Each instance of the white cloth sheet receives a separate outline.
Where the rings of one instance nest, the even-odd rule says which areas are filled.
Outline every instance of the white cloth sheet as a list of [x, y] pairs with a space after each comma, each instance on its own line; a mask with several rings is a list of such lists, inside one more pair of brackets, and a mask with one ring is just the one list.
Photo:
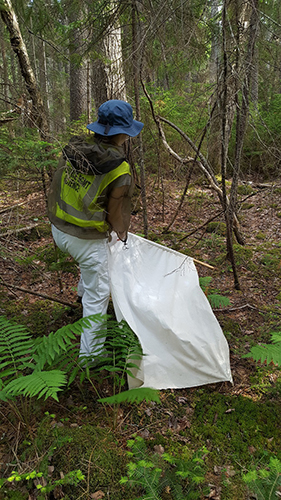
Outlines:
[[228, 343], [205, 295], [200, 287], [198, 275], [193, 260], [185, 255], [130, 233], [128, 237], [127, 250], [121, 240], [109, 246], [109, 271], [113, 304], [118, 321], [124, 318], [139, 339], [145, 355], [134, 374], [136, 378], [129, 377], [129, 388], [142, 386], [158, 389], [177, 388], [186, 388], [224, 381], [232, 381]]

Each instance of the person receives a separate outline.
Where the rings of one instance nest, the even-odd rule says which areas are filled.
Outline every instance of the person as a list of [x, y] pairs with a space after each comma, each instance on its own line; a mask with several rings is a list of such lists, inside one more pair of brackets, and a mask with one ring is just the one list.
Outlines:
[[[78, 296], [82, 297], [83, 317], [95, 314], [106, 315], [108, 307], [110, 292], [108, 265], [108, 244], [112, 234], [116, 234], [119, 239], [126, 242], [131, 212], [131, 198], [134, 184], [130, 167], [125, 158], [123, 144], [128, 138], [137, 136], [143, 128], [143, 123], [133, 119], [133, 110], [128, 102], [120, 100], [109, 100], [98, 107], [98, 120], [86, 126], [93, 133], [86, 137], [74, 136], [64, 149], [49, 190], [48, 199], [48, 215], [52, 225], [52, 233], [57, 246], [64, 252], [68, 253], [78, 262], [80, 270], [80, 280], [78, 286]], [[80, 346], [80, 357], [89, 356], [101, 340], [96, 339], [95, 334], [100, 328], [102, 323], [91, 321], [90, 326], [82, 330]]]

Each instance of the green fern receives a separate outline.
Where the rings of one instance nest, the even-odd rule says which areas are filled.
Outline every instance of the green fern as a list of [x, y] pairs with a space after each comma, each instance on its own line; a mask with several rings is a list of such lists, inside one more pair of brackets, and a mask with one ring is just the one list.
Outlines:
[[23, 326], [14, 324], [3, 317], [0, 317], [0, 371], [1, 383], [0, 400], [7, 400], [7, 395], [4, 387], [16, 377], [20, 376], [21, 372], [26, 368], [31, 360], [34, 353], [34, 343], [30, 334]]
[[126, 391], [120, 393], [110, 397], [99, 399], [98, 401], [103, 403], [114, 404], [119, 404], [125, 402], [132, 403], [136, 403], [138, 404], [145, 400], [146, 402], [153, 401], [158, 403], [162, 402], [160, 400], [159, 393], [157, 390], [149, 388], [140, 387], [140, 388], [133, 389]]
[[[110, 321], [107, 316], [95, 315], [82, 319], [71, 325], [64, 326], [56, 332], [39, 338], [33, 339], [31, 335], [23, 326], [15, 324], [0, 316], [0, 399], [5, 400], [13, 398], [18, 395], [41, 398], [51, 397], [58, 399], [57, 394], [66, 384], [70, 385], [79, 373], [81, 382], [86, 378], [90, 381], [92, 376], [99, 375], [101, 368], [109, 373], [110, 378], [113, 373], [114, 385], [114, 392], [120, 392], [125, 383], [125, 375], [133, 376], [131, 369], [138, 367], [133, 361], [142, 359], [142, 349], [136, 336], [125, 322]], [[76, 336], [81, 334], [82, 329], [91, 326], [92, 322], [107, 325], [101, 328], [97, 336], [98, 342], [90, 356], [86, 356], [86, 364], [83, 368], [83, 360], [77, 356], [79, 348]], [[141, 390], [137, 395], [132, 394], [121, 396], [122, 401], [126, 401], [131, 398], [135, 400], [151, 399], [155, 400], [156, 396], [153, 392], [150, 399], [149, 388], [143, 395]], [[92, 371], [90, 375], [89, 368], [92, 364]], [[107, 336], [105, 344], [103, 338]]]
[[131, 459], [127, 466], [127, 476], [121, 477], [120, 484], [127, 485], [131, 488], [137, 488], [143, 492], [143, 496], [139, 497], [139, 500], [160, 500], [167, 487], [170, 491], [174, 500], [194, 499], [198, 499], [202, 497], [203, 490], [202, 486], [205, 481], [205, 465], [202, 457], [207, 453], [206, 447], [196, 453], [188, 460], [165, 453], [162, 456], [149, 450], [143, 438], [139, 436], [134, 436], [134, 438], [129, 440], [127, 444], [130, 449], [128, 455]]
[[257, 500], [272, 500], [277, 498], [278, 494], [281, 484], [281, 462], [275, 457], [271, 457], [268, 466], [261, 468], [257, 469], [253, 469], [246, 474], [242, 476], [250, 491], [254, 492]]
[[[114, 377], [114, 383], [120, 393], [122, 387], [125, 383], [126, 376], [130, 376], [134, 378], [132, 371], [133, 368], [138, 368], [137, 364], [133, 361], [141, 360], [143, 356], [142, 348], [137, 337], [126, 322], [121, 320], [120, 324], [113, 320], [108, 320], [105, 327], [96, 334], [96, 340], [100, 341], [94, 349], [91, 354], [94, 360], [93, 372], [99, 373], [101, 368], [108, 372], [108, 377]], [[106, 337], [105, 343], [102, 341]]]
[[217, 308], [215, 309], [222, 307], [226, 307], [230, 305], [230, 301], [229, 298], [223, 296], [218, 294], [210, 293], [212, 294], [208, 294], [207, 297], [210, 303], [212, 308]]
[[260, 361], [262, 363], [266, 362], [268, 364], [272, 362], [279, 367], [281, 364], [281, 332], [274, 332], [271, 334], [272, 340], [272, 344], [262, 344], [254, 346], [251, 348], [250, 352], [243, 356], [245, 358], [253, 358], [256, 362]]
[[96, 317], [83, 318], [72, 325], [67, 325], [56, 332], [33, 340], [30, 333], [22, 325], [17, 325], [3, 317], [0, 318], [0, 400], [6, 400], [21, 394], [27, 396], [41, 398], [52, 397], [57, 400], [57, 394], [67, 382], [66, 372], [69, 376], [69, 382], [73, 380], [81, 367], [77, 362], [76, 357], [78, 346], [75, 334], [80, 334], [83, 327], [91, 325], [90, 320], [97, 321]]
[[216, 308], [225, 307], [230, 305], [230, 301], [228, 298], [216, 293], [212, 292], [209, 290], [209, 286], [212, 280], [212, 278], [208, 276], [206, 277], [200, 277], [199, 280], [200, 285], [202, 289], [206, 295], [209, 301], [212, 308]]
[[24, 396], [32, 397], [36, 396], [39, 400], [42, 396], [46, 398], [51, 397], [58, 401], [57, 393], [62, 390], [62, 387], [66, 385], [67, 381], [66, 375], [61, 370], [52, 370], [50, 371], [35, 371], [29, 375], [19, 377], [13, 380], [5, 387], [5, 391], [8, 396], [15, 396], [20, 394]]

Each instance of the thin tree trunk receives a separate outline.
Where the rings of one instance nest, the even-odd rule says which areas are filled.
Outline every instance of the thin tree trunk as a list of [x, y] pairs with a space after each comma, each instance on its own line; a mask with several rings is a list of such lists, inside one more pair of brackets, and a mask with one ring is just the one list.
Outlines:
[[6, 47], [6, 42], [4, 38], [3, 33], [2, 24], [0, 27], [0, 34], [1, 50], [2, 58], [3, 78], [3, 90], [5, 102], [5, 109], [8, 110], [11, 106], [10, 107], [8, 101], [9, 93], [9, 89], [8, 70], [7, 66]]
[[48, 140], [49, 133], [49, 129], [42, 98], [41, 97], [27, 51], [21, 33], [15, 13], [10, 0], [2, 0], [1, 11], [1, 17], [9, 32], [10, 36], [11, 45], [18, 59], [22, 75], [24, 79], [27, 90], [32, 101], [34, 114], [33, 117], [35, 125], [38, 127], [40, 135], [43, 140]]
[[[140, 97], [139, 92], [140, 70], [139, 58], [138, 41], [138, 25], [136, 17], [136, 4], [135, 0], [132, 0], [132, 36], [133, 54], [132, 52], [134, 88], [136, 111], [136, 118], [139, 122], [141, 118], [140, 111]], [[143, 148], [142, 136], [141, 133], [138, 137], [139, 144], [140, 166], [141, 194], [144, 236], [148, 239], [148, 230], [147, 207], [145, 173], [144, 161]]]
[[226, 168], [229, 139], [229, 135], [227, 115], [228, 93], [228, 80], [229, 76], [228, 71], [229, 64], [226, 45], [226, 16], [227, 10], [225, 1], [223, 6], [222, 19], [222, 25], [223, 35], [222, 39], [223, 45], [223, 80], [221, 104], [221, 172], [222, 180], [223, 202], [224, 213], [226, 225], [227, 254], [227, 258], [230, 260], [233, 272], [234, 282], [235, 289], [239, 290], [241, 289], [238, 276], [234, 253], [233, 246], [233, 207], [231, 203], [227, 203], [226, 184]]

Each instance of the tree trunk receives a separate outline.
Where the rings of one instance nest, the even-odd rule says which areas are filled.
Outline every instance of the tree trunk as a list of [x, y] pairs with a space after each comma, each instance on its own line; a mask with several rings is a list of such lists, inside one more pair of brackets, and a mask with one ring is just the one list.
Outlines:
[[11, 109], [11, 105], [9, 103], [9, 90], [8, 69], [7, 65], [6, 48], [6, 42], [4, 38], [3, 33], [2, 25], [0, 25], [0, 39], [1, 45], [2, 65], [3, 86], [3, 91], [5, 103], [4, 106], [6, 110]]
[[49, 136], [49, 129], [44, 107], [43, 103], [31, 65], [24, 41], [23, 40], [16, 16], [10, 0], [2, 0], [1, 11], [1, 17], [9, 32], [12, 49], [13, 49], [18, 59], [21, 72], [25, 82], [26, 88], [31, 99], [33, 107], [33, 117], [34, 123], [38, 129], [42, 140], [48, 140]]
[[[83, 57], [83, 50], [85, 34], [81, 25], [73, 28], [70, 32], [70, 101], [70, 121], [75, 121], [80, 119], [82, 115], [87, 113], [87, 73], [86, 64]], [[77, 4], [72, 0], [69, 7], [69, 21], [72, 23], [77, 23], [78, 21], [82, 21], [82, 14], [79, 8], [78, 11]]]
[[122, 32], [118, 21], [119, 15], [118, 7], [114, 2], [110, 1], [106, 8], [110, 15], [105, 33], [102, 42], [99, 47], [100, 53], [100, 57], [94, 61], [93, 68], [93, 95], [96, 107], [97, 109], [104, 101], [111, 99], [116, 99], [127, 100], [127, 96], [125, 78], [123, 64], [122, 46], [121, 42]]
[[[132, 0], [132, 44], [133, 52], [132, 50], [133, 73], [134, 88], [136, 111], [136, 118], [139, 122], [141, 118], [140, 109], [140, 97], [139, 92], [140, 70], [138, 43], [138, 25], [136, 17], [136, 4], [135, 0]], [[143, 147], [142, 137], [140, 133], [137, 139], [139, 143], [140, 167], [141, 191], [142, 206], [143, 224], [144, 236], [148, 239], [148, 231], [147, 208], [145, 173]]]

